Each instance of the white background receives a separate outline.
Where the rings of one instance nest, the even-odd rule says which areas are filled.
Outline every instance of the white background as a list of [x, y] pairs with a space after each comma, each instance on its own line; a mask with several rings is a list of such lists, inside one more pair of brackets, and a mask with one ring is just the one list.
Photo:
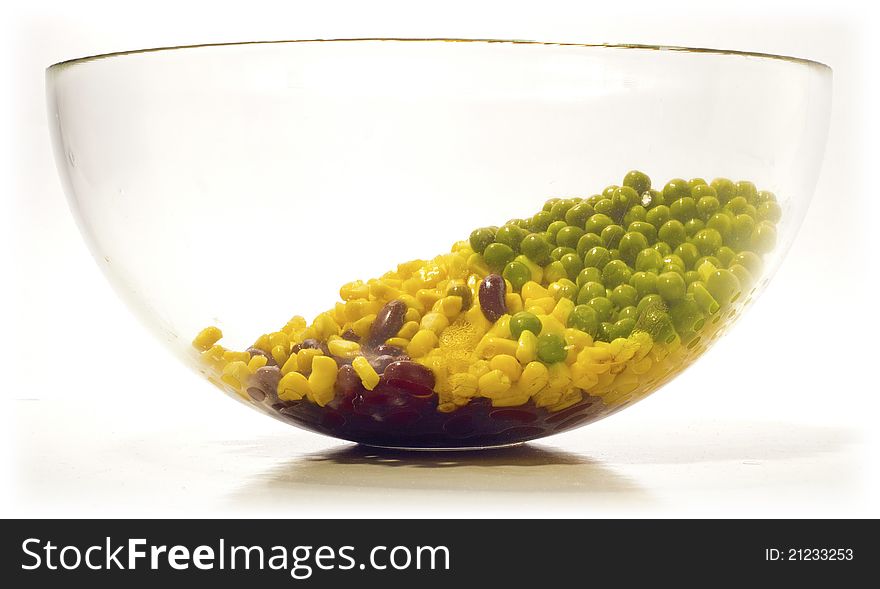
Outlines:
[[[878, 517], [878, 436], [873, 433], [880, 395], [873, 370], [877, 362], [876, 239], [869, 231], [877, 214], [877, 112], [876, 58], [877, 46], [863, 2], [741, 2], [721, 4], [700, 2], [283, 2], [279, 1], [114, 3], [87, 0], [20, 3], [3, 14], [0, 167], [2, 238], [2, 421], [0, 516], [151, 516], [156, 515], [271, 516], [757, 516]], [[787, 54], [819, 60], [835, 68], [834, 102], [829, 142], [815, 200], [792, 250], [767, 292], [733, 331], [690, 370], [658, 394], [610, 420], [508, 453], [438, 459], [418, 456], [372, 457], [347, 445], [285, 426], [229, 401], [174, 360], [135, 321], [105, 283], [77, 233], [56, 177], [45, 121], [42, 70], [53, 62], [83, 55], [146, 47], [230, 41], [385, 36], [525, 39], [572, 42], [619, 42], [725, 48]]]

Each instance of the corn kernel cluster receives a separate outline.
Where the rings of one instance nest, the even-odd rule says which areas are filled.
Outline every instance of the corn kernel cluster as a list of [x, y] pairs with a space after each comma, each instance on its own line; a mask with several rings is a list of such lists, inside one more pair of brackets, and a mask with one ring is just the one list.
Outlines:
[[268, 392], [282, 402], [306, 400], [323, 407], [337, 396], [344, 366], [367, 392], [381, 384], [389, 350], [397, 350], [391, 360], [415, 362], [431, 371], [438, 412], [452, 412], [481, 396], [497, 408], [529, 404], [554, 412], [570, 407], [589, 394], [611, 409], [645, 396], [686, 367], [707, 348], [742, 307], [762, 270], [762, 256], [774, 248], [781, 211], [772, 192], [760, 192], [749, 182], [674, 179], [655, 191], [645, 173], [629, 172], [622, 183], [589, 198], [550, 199], [533, 217], [475, 230], [467, 240], [456, 242], [449, 252], [428, 260], [407, 261], [376, 279], [351, 281], [340, 288], [340, 301], [310, 322], [296, 315], [276, 332], [261, 335], [246, 352], [228, 350], [218, 343], [223, 334], [215, 326], [204, 329], [192, 341], [211, 380], [248, 400]]

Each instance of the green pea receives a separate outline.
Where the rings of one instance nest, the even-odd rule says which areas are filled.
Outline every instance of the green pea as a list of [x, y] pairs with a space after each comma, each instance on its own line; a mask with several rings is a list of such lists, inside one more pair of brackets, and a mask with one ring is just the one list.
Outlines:
[[629, 267], [622, 260], [611, 260], [603, 269], [603, 281], [606, 287], [612, 289], [621, 284], [628, 284], [632, 273]]
[[697, 217], [697, 213], [696, 202], [693, 198], [688, 196], [679, 199], [672, 202], [670, 206], [670, 211], [672, 218], [680, 221], [684, 223]]
[[700, 218], [706, 221], [719, 211], [721, 206], [719, 200], [714, 196], [703, 196], [697, 202], [697, 210]]
[[669, 262], [665, 262], [663, 266], [660, 271], [660, 274], [670, 272], [679, 274], [683, 277], [686, 271], [685, 267], [675, 263]]
[[550, 260], [551, 246], [546, 237], [542, 234], [537, 233], [533, 233], [526, 236], [520, 244], [520, 249], [525, 256], [533, 262], [540, 265], [544, 265]]
[[731, 264], [729, 269], [737, 278], [744, 293], [745, 292], [751, 289], [755, 285], [755, 280], [751, 273], [743, 266], [739, 264]]
[[591, 281], [583, 284], [577, 296], [577, 304], [585, 304], [594, 298], [606, 296], [606, 287], [600, 282], [595, 282]]
[[652, 310], [659, 310], [665, 313], [668, 308], [668, 306], [664, 299], [658, 294], [650, 294], [641, 298], [637, 306], [637, 309], [640, 316]]
[[752, 217], [753, 218], [757, 218], [757, 211], [756, 207], [751, 204], [750, 204], [745, 207], [744, 214], [746, 214]]
[[542, 329], [542, 324], [539, 318], [530, 312], [523, 311], [515, 314], [510, 318], [509, 324], [509, 328], [513, 339], [519, 339], [520, 335], [525, 331], [531, 331], [535, 336], [539, 335]]
[[603, 297], [596, 297], [590, 300], [587, 304], [589, 306], [596, 312], [597, 316], [600, 321], [610, 321], [613, 315], [614, 309], [613, 303], [606, 297], [602, 296]]
[[581, 258], [572, 250], [572, 252], [566, 254], [559, 260], [565, 269], [568, 277], [576, 278], [583, 269], [583, 263]]
[[660, 227], [658, 233], [659, 239], [666, 243], [672, 248], [676, 247], [687, 240], [687, 235], [683, 223], [678, 220], [674, 219], [667, 222]]
[[681, 198], [688, 197], [690, 196], [690, 187], [685, 179], [677, 178], [669, 181], [663, 188], [663, 197], [667, 203], [671, 203]]
[[650, 208], [667, 204], [663, 192], [654, 189], [648, 190], [647, 200], [644, 194], [642, 196], [642, 204], [650, 209]]
[[562, 199], [558, 198], [552, 198], [545, 201], [542, 210], [549, 213], [552, 209], [552, 207]]
[[559, 261], [553, 261], [544, 268], [544, 280], [551, 283], [563, 278], [568, 278], [568, 275], [563, 264]]
[[560, 220], [552, 222], [548, 227], [546, 233], [550, 239], [551, 243], [556, 243], [556, 237], [559, 231], [568, 226], [565, 222]]
[[692, 243], [682, 243], [674, 251], [674, 255], [678, 256], [685, 265], [686, 268], [693, 268], [696, 261], [700, 256], [700, 252], [696, 245]]
[[609, 297], [608, 297], [617, 308], [621, 309], [628, 306], [634, 306], [638, 301], [638, 292], [634, 287], [628, 284], [621, 284], [613, 289]]
[[685, 282], [688, 286], [692, 283], [701, 279], [701, 275], [695, 270], [685, 271], [684, 278]]
[[723, 306], [729, 303], [739, 295], [741, 291], [741, 286], [738, 279], [731, 271], [724, 269], [719, 269], [710, 274], [705, 283], [706, 289], [719, 304]]
[[686, 296], [670, 307], [669, 315], [676, 330], [680, 333], [687, 333], [697, 331], [701, 329], [705, 322], [705, 316], [701, 308], [695, 301], [693, 296]]
[[735, 216], [732, 222], [731, 237], [735, 242], [740, 243], [748, 242], [755, 228], [755, 222], [753, 218], [744, 214], [740, 214]]
[[768, 221], [776, 224], [781, 219], [782, 213], [780, 205], [774, 201], [769, 200], [759, 204], [756, 210], [756, 218], [760, 221]]
[[582, 258], [585, 256], [588, 251], [594, 247], [604, 247], [604, 242], [600, 236], [594, 233], [587, 233], [579, 239], [576, 250], [578, 255]]
[[648, 240], [642, 233], [633, 231], [625, 234], [621, 237], [618, 248], [620, 252], [621, 259], [631, 265], [635, 264], [637, 256], [644, 250], [648, 248]]
[[692, 238], [700, 231], [704, 229], [705, 225], [702, 220], [695, 218], [686, 222], [684, 225], [687, 236]]
[[657, 285], [658, 294], [668, 302], [674, 302], [683, 298], [686, 293], [686, 284], [682, 275], [675, 272], [664, 272], [658, 276]]
[[496, 233], [489, 228], [480, 228], [473, 231], [470, 235], [469, 240], [472, 250], [477, 253], [482, 254], [491, 243], [493, 243]]
[[525, 235], [520, 228], [512, 225], [505, 225], [498, 230], [495, 235], [495, 242], [506, 245], [511, 248], [514, 252], [518, 252], [520, 243]]
[[665, 307], [651, 307], [640, 313], [635, 329], [646, 332], [650, 335], [655, 342], [672, 343], [677, 336], [671, 321], [665, 310]]
[[744, 213], [749, 204], [745, 198], [741, 196], [738, 196], [733, 198], [725, 205], [725, 209], [730, 210], [733, 214], [738, 215]]
[[542, 279], [543, 273], [543, 268], [531, 260], [526, 256], [522, 254], [513, 259], [528, 268], [531, 274], [531, 280], [539, 283]]
[[758, 204], [769, 201], [776, 202], [777, 198], [773, 192], [769, 191], [759, 191], [756, 199], [755, 204]]
[[576, 252], [576, 250], [566, 247], [555, 247], [551, 252], [551, 260], [556, 261], [561, 260], [562, 257], [567, 254]]
[[575, 328], [589, 334], [594, 337], [597, 335], [600, 321], [596, 312], [593, 308], [586, 304], [579, 304], [570, 312], [567, 322], [567, 326]]
[[628, 338], [636, 326], [637, 323], [635, 319], [629, 318], [621, 319], [614, 323], [610, 334], [611, 336], [611, 341], [618, 338]]
[[678, 255], [673, 253], [663, 258], [664, 264], [669, 264], [681, 267], [683, 272], [687, 266], [684, 260]]
[[634, 170], [627, 173], [623, 180], [623, 185], [632, 188], [639, 196], [651, 188], [651, 181], [648, 175], [639, 171]]
[[652, 272], [645, 272], [643, 271], [634, 273], [631, 278], [629, 284], [636, 289], [639, 299], [640, 300], [647, 295], [657, 293], [657, 274]]
[[649, 210], [646, 215], [645, 221], [649, 223], [656, 228], [661, 226], [671, 219], [671, 213], [669, 207], [665, 205], [659, 205]]
[[754, 184], [748, 181], [738, 181], [736, 184], [736, 193], [738, 197], [742, 197], [746, 200], [750, 202], [754, 201], [757, 196], [757, 190]]
[[558, 301], [564, 297], [573, 301], [576, 299], [578, 292], [578, 288], [576, 284], [570, 280], [566, 279], [561, 279], [555, 283], [559, 286], [558, 287], [554, 294], [555, 301]]
[[749, 251], [742, 251], [737, 254], [733, 260], [733, 264], [743, 265], [753, 276], [760, 276], [763, 269], [763, 263], [761, 257], [753, 252]]
[[608, 321], [600, 323], [599, 330], [596, 339], [600, 341], [608, 342], [613, 341], [614, 337], [613, 331], [614, 327], [614, 323]]
[[576, 284], [580, 287], [589, 282], [593, 282], [601, 284], [601, 270], [596, 267], [585, 267], [577, 276]]
[[554, 220], [564, 221], [566, 213], [578, 202], [573, 199], [561, 199], [554, 204], [550, 209], [550, 213]]
[[750, 246], [753, 251], [760, 253], [765, 254], [771, 251], [776, 246], [777, 234], [774, 225], [768, 221], [762, 221], [756, 225], [751, 237]]
[[702, 255], [706, 256], [714, 254], [722, 245], [722, 236], [717, 230], [711, 229], [702, 229], [694, 235], [693, 242], [699, 250]]
[[609, 250], [604, 247], [598, 246], [590, 249], [584, 257], [583, 264], [584, 268], [591, 267], [602, 269], [611, 261], [611, 256]]
[[493, 272], [500, 272], [515, 256], [514, 251], [507, 245], [500, 243], [491, 243], [483, 253], [483, 257], [486, 263]]
[[706, 221], [706, 228], [714, 229], [720, 233], [724, 242], [730, 238], [733, 225], [732, 217], [728, 214], [723, 212], [716, 212]]
[[629, 211], [627, 211], [623, 218], [623, 225], [628, 227], [630, 225], [635, 222], [644, 222], [647, 215], [647, 209], [641, 205], [637, 205], [632, 207]]
[[635, 322], [639, 317], [638, 310], [636, 306], [628, 306], [621, 309], [618, 314], [618, 320], [627, 319], [631, 319]]
[[663, 265], [663, 257], [656, 249], [650, 248], [644, 248], [636, 257], [634, 267], [637, 272], [659, 272]]
[[513, 225], [523, 230], [521, 234], [523, 237], [529, 233], [530, 221], [525, 219], [514, 219], [510, 221], [509, 220], [508, 224]]
[[729, 267], [732, 263], [737, 254], [734, 250], [727, 246], [720, 246], [715, 253], [715, 255], [721, 263], [722, 267]]
[[700, 257], [694, 264], [694, 269], [700, 272], [700, 267], [706, 262], [711, 263], [713, 267], [718, 268], [722, 267], [721, 261], [716, 257], [712, 255]]
[[697, 186], [706, 185], [707, 183], [705, 179], [697, 177], [698, 178], [693, 178], [688, 181], [688, 184], [691, 189], [691, 193], [693, 196], [693, 191]]
[[585, 202], [589, 203], [591, 206], [595, 207], [596, 203], [605, 198], [602, 194], [595, 194], [587, 198]]
[[603, 197], [610, 199], [616, 189], [619, 188], [617, 185], [610, 185], [603, 189], [602, 193]]
[[538, 359], [547, 364], [551, 364], [563, 361], [567, 358], [566, 344], [565, 340], [559, 335], [552, 333], [546, 333], [541, 335], [537, 338], [536, 351]]
[[580, 238], [585, 234], [584, 230], [579, 227], [568, 225], [561, 229], [556, 235], [556, 242], [558, 246], [567, 247], [571, 248], [574, 252]]
[[715, 189], [718, 200], [723, 205], [736, 195], [736, 185], [731, 180], [724, 178], [717, 178], [712, 181], [711, 186]]
[[641, 201], [641, 195], [632, 188], [627, 186], [622, 186], [615, 190], [612, 196], [612, 201], [615, 212], [618, 218], [622, 218], [623, 214], [632, 207], [640, 203]]
[[603, 214], [607, 216], [613, 215], [614, 211], [614, 205], [611, 198], [603, 198], [594, 205], [594, 209], [596, 214]]
[[704, 313], [711, 315], [716, 313], [720, 308], [719, 304], [706, 288], [703, 282], [697, 281], [689, 285], [689, 294], [692, 294], [695, 301]]
[[673, 253], [673, 248], [667, 243], [663, 241], [659, 241], [653, 245], [652, 248], [659, 252], [664, 257], [669, 255]]
[[585, 232], [601, 235], [603, 229], [606, 227], [614, 224], [614, 220], [606, 214], [596, 213], [587, 220], [585, 227]]
[[532, 279], [531, 270], [524, 264], [518, 261], [510, 261], [505, 267], [502, 276], [511, 283], [511, 285], [515, 291], [520, 291], [523, 285]]
[[645, 237], [650, 245], [655, 242], [657, 238], [657, 230], [655, 226], [644, 221], [635, 221], [629, 224], [628, 229], [629, 232], [635, 232], [640, 233], [645, 236]]
[[550, 224], [553, 220], [549, 212], [545, 211], [541, 211], [532, 217], [530, 227], [531, 231], [535, 233], [540, 233], [546, 231]]
[[588, 218], [596, 213], [593, 207], [589, 202], [583, 201], [576, 204], [566, 212], [565, 220], [567, 224], [583, 228]]
[[626, 233], [622, 226], [616, 224], [612, 224], [604, 228], [601, 233], [601, 237], [608, 248], [617, 248], [621, 237]]

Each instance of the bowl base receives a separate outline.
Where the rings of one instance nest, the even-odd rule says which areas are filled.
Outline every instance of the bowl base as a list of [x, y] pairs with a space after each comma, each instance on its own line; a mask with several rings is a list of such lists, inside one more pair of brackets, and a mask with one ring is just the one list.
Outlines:
[[496, 450], [516, 447], [526, 445], [524, 440], [519, 442], [503, 443], [492, 445], [451, 447], [429, 447], [407, 446], [397, 446], [360, 443], [358, 445], [364, 448], [369, 448], [388, 451], [417, 452], [425, 453], [436, 452], [469, 452], [487, 450]]

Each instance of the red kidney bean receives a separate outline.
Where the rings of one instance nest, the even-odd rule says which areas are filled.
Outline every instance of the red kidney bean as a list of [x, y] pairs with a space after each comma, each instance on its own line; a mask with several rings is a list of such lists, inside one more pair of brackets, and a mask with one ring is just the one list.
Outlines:
[[403, 325], [407, 308], [406, 304], [399, 300], [392, 300], [385, 305], [379, 312], [371, 327], [368, 340], [368, 343], [373, 346], [383, 344], [387, 339], [395, 336], [399, 331]]
[[381, 375], [384, 372], [388, 365], [396, 361], [397, 359], [396, 357], [390, 355], [384, 354], [369, 360], [370, 364], [377, 373]]
[[267, 358], [267, 366], [273, 366], [277, 365], [277, 363], [272, 355], [258, 348], [250, 347], [246, 350], [252, 357], [258, 355]]
[[351, 329], [346, 329], [341, 335], [342, 338], [346, 340], [355, 342], [359, 342], [361, 338]]
[[385, 369], [382, 376], [382, 380], [391, 386], [403, 389], [412, 394], [418, 396], [426, 396], [433, 395], [433, 387], [435, 383], [435, 378], [433, 372], [424, 366], [415, 362], [409, 361], [396, 361], [389, 364]]
[[505, 300], [506, 290], [506, 286], [503, 278], [497, 274], [490, 274], [480, 283], [478, 295], [481, 309], [485, 317], [490, 321], [495, 322], [502, 316], [507, 313], [507, 309]]
[[277, 387], [282, 375], [280, 369], [276, 366], [266, 366], [258, 369], [250, 380], [247, 390], [248, 394], [256, 401], [260, 402], [268, 397], [271, 400], [277, 400]]
[[322, 351], [324, 355], [330, 355], [329, 349], [326, 343], [313, 338], [306, 338], [300, 345], [302, 349], [318, 349]]
[[396, 346], [385, 344], [381, 344], [376, 347], [375, 351], [377, 355], [404, 356], [405, 354], [404, 350]]
[[344, 397], [353, 397], [362, 387], [360, 378], [351, 365], [344, 365], [339, 368], [335, 385], [335, 391]]

